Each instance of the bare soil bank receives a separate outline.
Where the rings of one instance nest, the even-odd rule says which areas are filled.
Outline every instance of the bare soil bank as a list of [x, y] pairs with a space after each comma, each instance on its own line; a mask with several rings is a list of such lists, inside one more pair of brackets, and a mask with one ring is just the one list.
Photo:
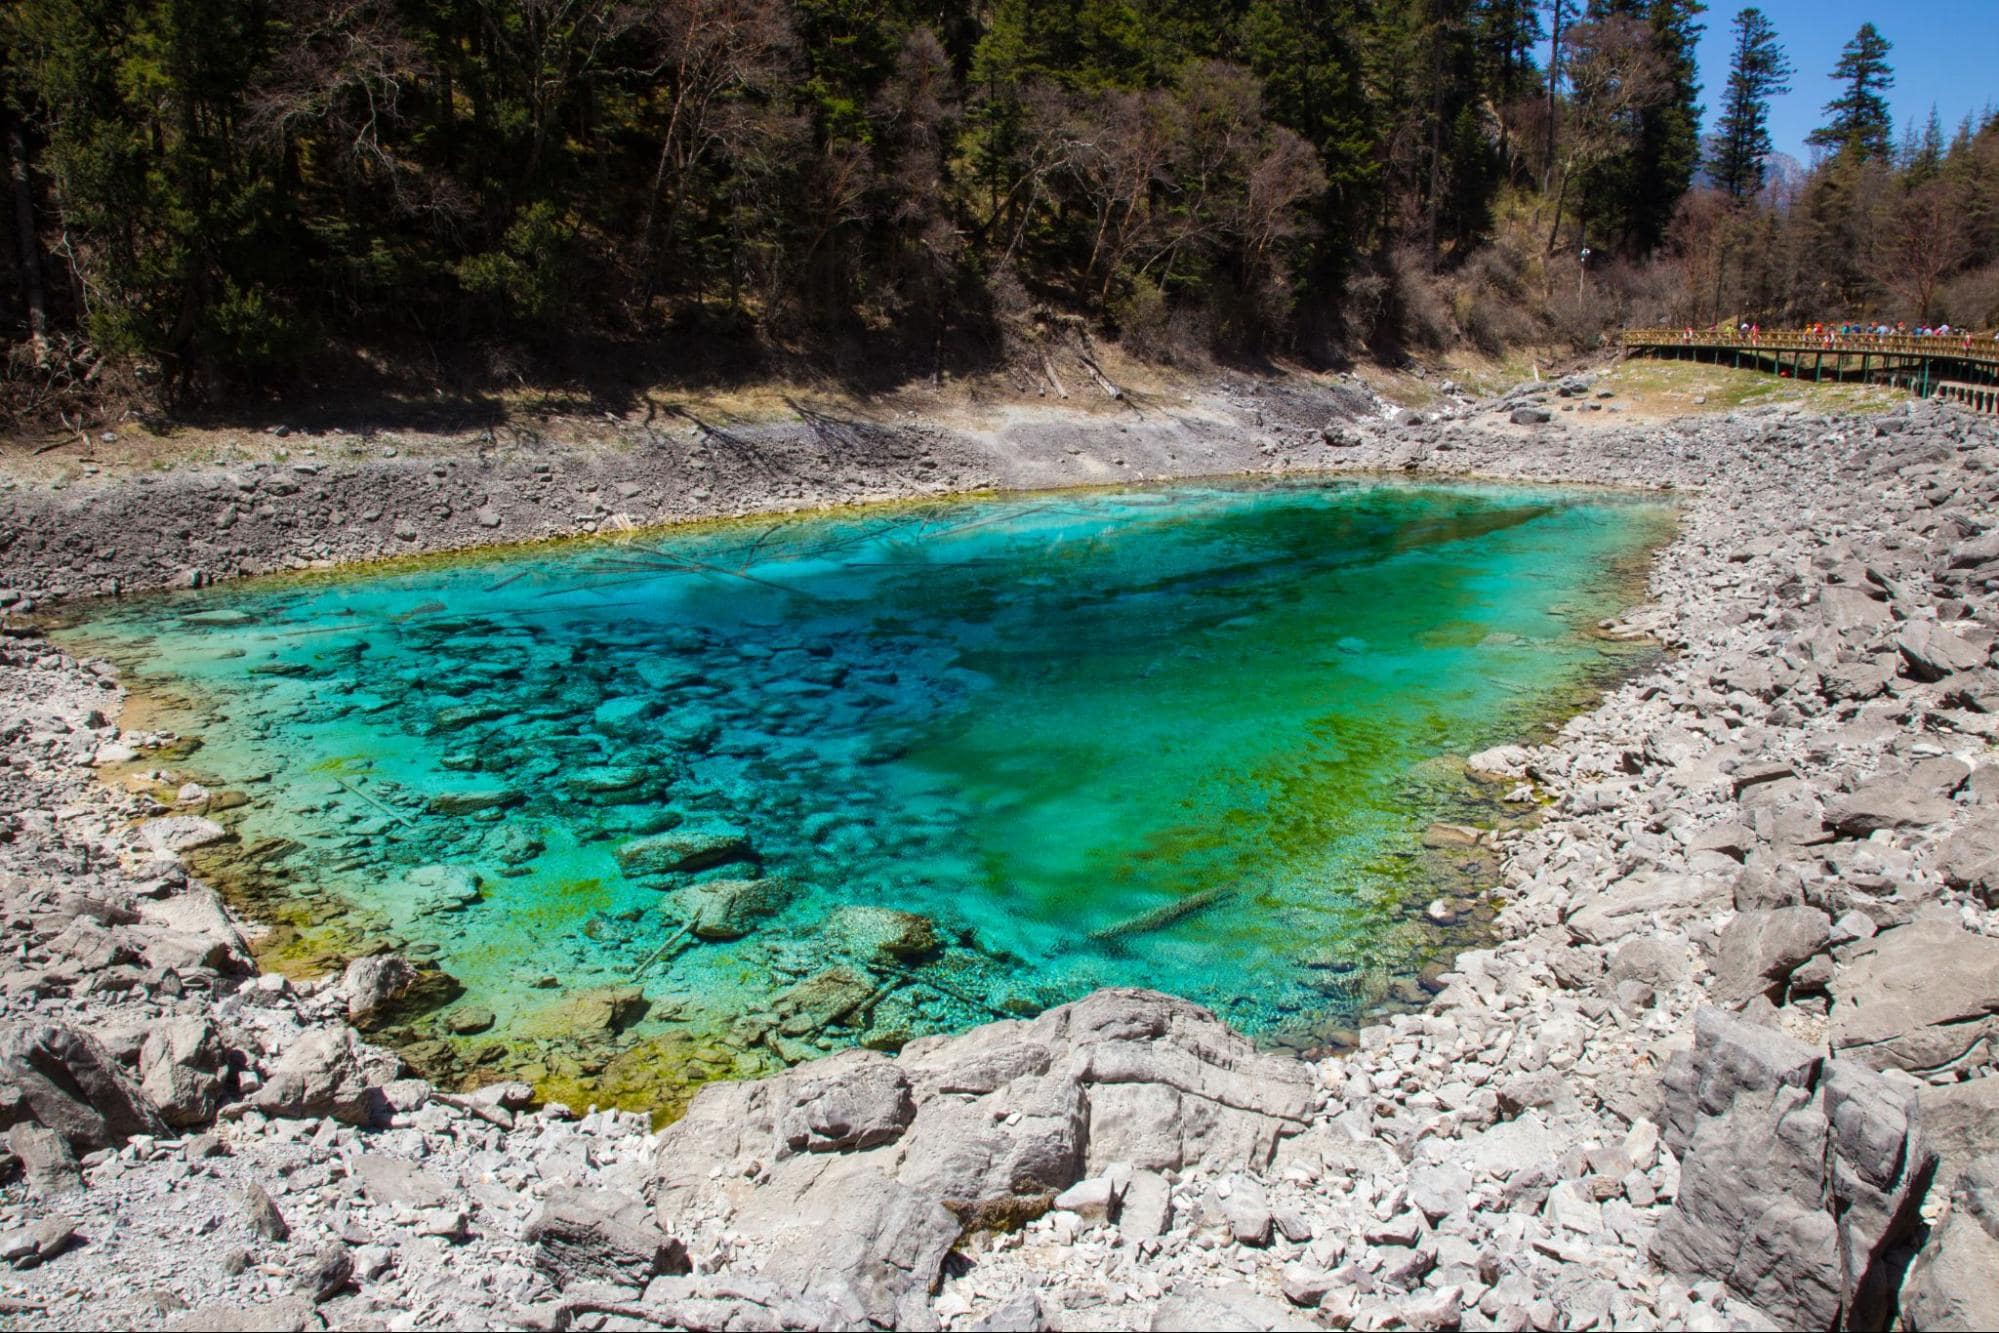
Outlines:
[[1204, 392], [1093, 411], [1008, 407], [960, 425], [896, 414], [835, 416], [795, 404], [785, 420], [746, 422], [692, 414], [580, 446], [527, 436], [363, 442], [352, 436], [287, 437], [282, 459], [237, 463], [189, 463], [133, 476], [86, 472], [53, 481], [30, 475], [0, 493], [0, 585], [17, 613], [27, 603], [199, 584], [256, 573], [609, 531], [674, 521], [993, 489], [1025, 489], [1330, 466], [1325, 427], [1381, 417], [1380, 401], [1355, 383], [1301, 378], [1226, 381]]

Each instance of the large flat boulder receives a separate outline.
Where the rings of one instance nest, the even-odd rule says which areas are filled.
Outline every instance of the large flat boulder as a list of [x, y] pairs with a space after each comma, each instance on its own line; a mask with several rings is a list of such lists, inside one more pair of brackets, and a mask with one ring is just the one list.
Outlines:
[[1999, 1075], [1989, 1074], [1968, 1081], [1922, 1087], [1919, 1092], [1925, 1138], [1939, 1153], [1938, 1183], [1954, 1182], [1977, 1158], [1999, 1154]]
[[1831, 922], [1826, 913], [1807, 906], [1790, 906], [1769, 910], [1740, 911], [1720, 933], [1713, 968], [1716, 977], [1711, 997], [1718, 1003], [1735, 1004], [1763, 994], [1779, 1001], [1792, 972], [1827, 946]]
[[1896, 646], [1903, 658], [1909, 674], [1919, 680], [1935, 682], [1955, 673], [1983, 666], [1986, 660], [1985, 651], [1932, 621], [1916, 620], [1908, 623], [1896, 636]]
[[1843, 836], [1864, 837], [1876, 831], [1935, 826], [1950, 821], [1956, 806], [1907, 774], [1888, 774], [1864, 780], [1850, 792], [1838, 794], [1826, 803], [1825, 822]]
[[1775, 1029], [1762, 1027], [1711, 1006], [1697, 1011], [1695, 1046], [1670, 1064], [1665, 1081], [1666, 1143], [1682, 1160], [1682, 1173], [1675, 1205], [1653, 1236], [1653, 1255], [1669, 1270], [1717, 1279], [1783, 1327], [1868, 1329], [1885, 1327], [1893, 1295], [1892, 1250], [1912, 1234], [1935, 1157], [1922, 1140], [1914, 1091], [1854, 1063], [1835, 1060]]
[[659, 1223], [672, 1234], [689, 1235], [706, 1217], [731, 1216], [730, 1229], [771, 1242], [779, 1259], [762, 1273], [791, 1295], [832, 1283], [853, 1295], [871, 1320], [890, 1324], [904, 1295], [934, 1288], [943, 1256], [967, 1227], [1017, 1222], [1046, 1211], [1060, 1192], [1117, 1162], [1152, 1170], [1267, 1165], [1280, 1139], [1306, 1127], [1313, 1092], [1309, 1072], [1294, 1060], [1257, 1051], [1210, 1012], [1186, 1001], [1143, 990], [1105, 990], [1032, 1019], [988, 1024], [954, 1038], [920, 1039], [894, 1058], [859, 1050], [801, 1066], [766, 1081], [710, 1085], [662, 1136], [657, 1169]]
[[1877, 1069], [1898, 1068], [1923, 1076], [1980, 1062], [1999, 1030], [1999, 941], [1964, 930], [1952, 912], [1933, 909], [1856, 947], [1832, 981], [1831, 1045], [1834, 1052]]
[[1709, 876], [1647, 872], [1639, 872], [1607, 885], [1600, 894], [1582, 901], [1564, 921], [1571, 936], [1580, 943], [1614, 946], [1630, 938], [1656, 934], [1656, 927], [1671, 927], [1730, 906], [1734, 896], [1727, 880]]

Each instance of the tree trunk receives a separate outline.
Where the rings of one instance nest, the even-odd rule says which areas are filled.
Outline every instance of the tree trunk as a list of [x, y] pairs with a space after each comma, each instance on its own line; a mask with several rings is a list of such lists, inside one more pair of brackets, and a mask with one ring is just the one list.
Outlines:
[[1550, 57], [1547, 75], [1548, 84], [1547, 139], [1544, 167], [1543, 192], [1547, 190], [1548, 178], [1553, 172], [1557, 149], [1559, 93], [1563, 30], [1566, 0], [1556, 0], [1552, 12]]
[[18, 118], [4, 103], [0, 103], [0, 118], [4, 118], [6, 145], [14, 205], [19, 263], [32, 350], [37, 367], [46, 365], [49, 357], [47, 301], [43, 280], [26, 138]]

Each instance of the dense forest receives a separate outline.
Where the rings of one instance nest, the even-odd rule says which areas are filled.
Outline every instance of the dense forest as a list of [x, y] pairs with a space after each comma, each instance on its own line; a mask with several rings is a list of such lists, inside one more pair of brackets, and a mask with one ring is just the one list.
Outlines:
[[[0, 15], [0, 102], [11, 194], [0, 296], [11, 416], [122, 392], [163, 405], [373, 381], [485, 383], [722, 378], [803, 366], [865, 384], [1002, 365], [1042, 336], [1105, 337], [1155, 360], [1293, 357], [1315, 365], [1453, 344], [1590, 343], [1621, 321], [1892, 317], [1986, 324], [1999, 315], [1999, 118], [1896, 135], [1882, 94], [1893, 82], [1889, 42], [1868, 25], [1832, 72], [1794, 72], [1760, 11], [1735, 15], [1732, 70], [1711, 122], [1693, 58], [1706, 6], [1693, 0], [14, 0]], [[1768, 98], [1807, 76], [1830, 93], [1804, 178], [1769, 179]]]

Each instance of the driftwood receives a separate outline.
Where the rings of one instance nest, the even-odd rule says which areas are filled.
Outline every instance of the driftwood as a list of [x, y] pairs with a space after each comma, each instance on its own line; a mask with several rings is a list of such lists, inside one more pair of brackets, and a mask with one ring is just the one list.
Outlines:
[[1057, 375], [1051, 358], [1045, 354], [1041, 358], [1042, 368], [1047, 379], [1057, 392], [1059, 397], [1065, 400], [1070, 396]]
[[1108, 378], [1097, 363], [1089, 355], [1078, 353], [1078, 358], [1088, 371], [1101, 390], [1113, 400], [1123, 400], [1124, 392]]
[[868, 965], [870, 970], [887, 973], [913, 985], [921, 986], [970, 1006], [983, 1009], [996, 1018], [1009, 1018], [1013, 1016], [993, 1005], [986, 999], [967, 994], [915, 971], [885, 962], [876, 962]]
[[1104, 944], [1120, 943], [1132, 937], [1156, 932], [1212, 908], [1233, 897], [1236, 890], [1229, 886], [1218, 886], [1197, 892], [1146, 912], [1092, 932], [1087, 936], [1093, 943]]
[[336, 783], [364, 801], [386, 816], [407, 827], [413, 827], [412, 821], [405, 815], [395, 810], [354, 784], [337, 775], [331, 775]]
[[685, 923], [657, 949], [643, 961], [631, 976], [630, 981], [636, 983], [658, 962], [665, 956], [670, 962], [672, 957], [676, 957], [681, 950], [692, 942], [692, 919]]

